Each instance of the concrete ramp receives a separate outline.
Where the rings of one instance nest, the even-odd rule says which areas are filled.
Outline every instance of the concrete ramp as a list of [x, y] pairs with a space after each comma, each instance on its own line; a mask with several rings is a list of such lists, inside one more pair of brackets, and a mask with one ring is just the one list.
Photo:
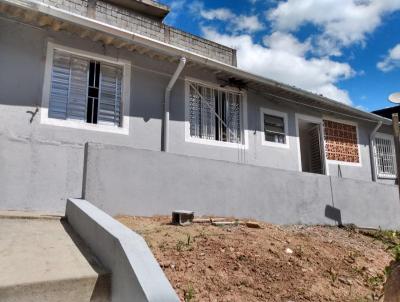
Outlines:
[[23, 216], [0, 216], [0, 301], [5, 302], [24, 301], [59, 302], [76, 301], [83, 302], [88, 301], [105, 302], [110, 301], [110, 275], [98, 262], [90, 252], [82, 240], [74, 233], [69, 225], [61, 219]]
[[88, 201], [69, 198], [67, 202], [66, 211], [66, 219], [71, 226], [84, 240], [98, 258], [112, 273], [111, 293], [112, 291], [111, 301], [116, 302], [179, 302], [180, 300], [145, 241], [142, 237], [96, 207]]

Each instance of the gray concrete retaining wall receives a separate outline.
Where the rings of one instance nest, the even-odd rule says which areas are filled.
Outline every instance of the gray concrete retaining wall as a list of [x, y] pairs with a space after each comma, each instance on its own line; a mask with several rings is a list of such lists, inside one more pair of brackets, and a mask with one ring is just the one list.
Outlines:
[[111, 271], [112, 277], [111, 302], [117, 302], [139, 301], [154, 302], [178, 302], [179, 299], [147, 245], [143, 238], [85, 200], [68, 199], [65, 214], [69, 224], [86, 243], [95, 255], [107, 269]]
[[127, 147], [93, 144], [89, 144], [86, 171], [86, 183], [85, 198], [111, 215], [122, 213], [126, 214], [141, 215], [170, 214], [173, 209], [192, 209], [198, 214], [232, 216], [257, 219], [280, 224], [322, 224], [353, 223], [363, 227], [400, 228], [400, 205], [396, 186], [341, 178], [232, 163], [166, 153], [135, 149]]
[[36, 139], [31, 136], [19, 136], [14, 133], [10, 136], [3, 135], [0, 129], [0, 210], [16, 210], [64, 213], [66, 201], [68, 197], [81, 197], [84, 154], [84, 144], [68, 142], [61, 142], [49, 139]]

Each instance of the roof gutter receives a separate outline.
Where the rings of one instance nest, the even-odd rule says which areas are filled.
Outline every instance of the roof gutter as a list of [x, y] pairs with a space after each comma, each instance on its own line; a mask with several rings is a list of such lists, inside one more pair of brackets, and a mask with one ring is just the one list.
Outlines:
[[375, 146], [374, 142], [375, 136], [377, 132], [382, 125], [382, 121], [379, 121], [378, 123], [370, 135], [370, 147], [369, 145], [370, 152], [371, 170], [372, 176], [372, 180], [375, 182], [377, 179], [376, 167], [375, 156]]
[[172, 76], [165, 90], [164, 110], [163, 131], [163, 140], [162, 151], [167, 152], [169, 151], [169, 130], [170, 98], [172, 89], [185, 66], [187, 61], [185, 57], [181, 57], [179, 64], [176, 70]]
[[372, 113], [366, 112], [353, 107], [325, 97], [317, 95], [302, 89], [285, 84], [260, 76], [251, 73], [238, 68], [206, 57], [163, 42], [128, 31], [81, 15], [72, 13], [43, 3], [35, 0], [0, 0], [0, 3], [4, 3], [26, 9], [32, 10], [74, 23], [95, 31], [107, 33], [113, 35], [130, 43], [134, 42], [172, 56], [182, 56], [196, 63], [205, 65], [205, 66], [229, 73], [235, 76], [242, 77], [248, 80], [252, 80], [264, 85], [281, 88], [287, 91], [324, 103], [337, 106], [338, 108], [352, 112], [356, 114], [363, 115], [371, 121], [382, 121], [384, 124], [391, 125], [391, 120]]

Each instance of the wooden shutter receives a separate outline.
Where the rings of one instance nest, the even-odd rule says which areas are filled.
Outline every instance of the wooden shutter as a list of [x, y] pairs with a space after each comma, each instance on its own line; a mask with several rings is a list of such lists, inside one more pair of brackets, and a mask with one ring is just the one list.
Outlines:
[[100, 91], [98, 113], [98, 123], [107, 124], [111, 124], [119, 126], [121, 125], [121, 105], [122, 83], [122, 68], [101, 63], [100, 74]]
[[61, 51], [55, 50], [53, 57], [53, 63], [51, 81], [51, 88], [49, 104], [49, 117], [61, 119], [75, 119], [84, 121], [86, 116], [86, 111], [88, 79], [88, 69], [89, 61]]
[[324, 166], [322, 150], [321, 145], [321, 139], [320, 126], [318, 125], [313, 127], [313, 128], [309, 130], [310, 140], [310, 172], [313, 173], [324, 174]]

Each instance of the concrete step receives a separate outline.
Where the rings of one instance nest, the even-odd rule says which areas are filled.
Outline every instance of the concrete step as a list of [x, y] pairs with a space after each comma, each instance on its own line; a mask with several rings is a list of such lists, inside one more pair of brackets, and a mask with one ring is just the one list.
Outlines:
[[0, 302], [29, 302], [33, 301], [48, 302], [68, 302], [72, 301], [83, 302], [95, 301], [100, 302], [110, 302], [111, 275], [101, 265], [82, 241], [65, 221], [58, 219], [30, 219], [26, 217], [20, 218], [16, 217], [10, 218], [5, 215], [0, 217]]
[[4, 287], [0, 287], [0, 301], [5, 302], [70, 302], [74, 301], [81, 302], [110, 302], [110, 274], [103, 274], [98, 276], [92, 276], [76, 278], [77, 279], [51, 280], [34, 283], [16, 284]]

